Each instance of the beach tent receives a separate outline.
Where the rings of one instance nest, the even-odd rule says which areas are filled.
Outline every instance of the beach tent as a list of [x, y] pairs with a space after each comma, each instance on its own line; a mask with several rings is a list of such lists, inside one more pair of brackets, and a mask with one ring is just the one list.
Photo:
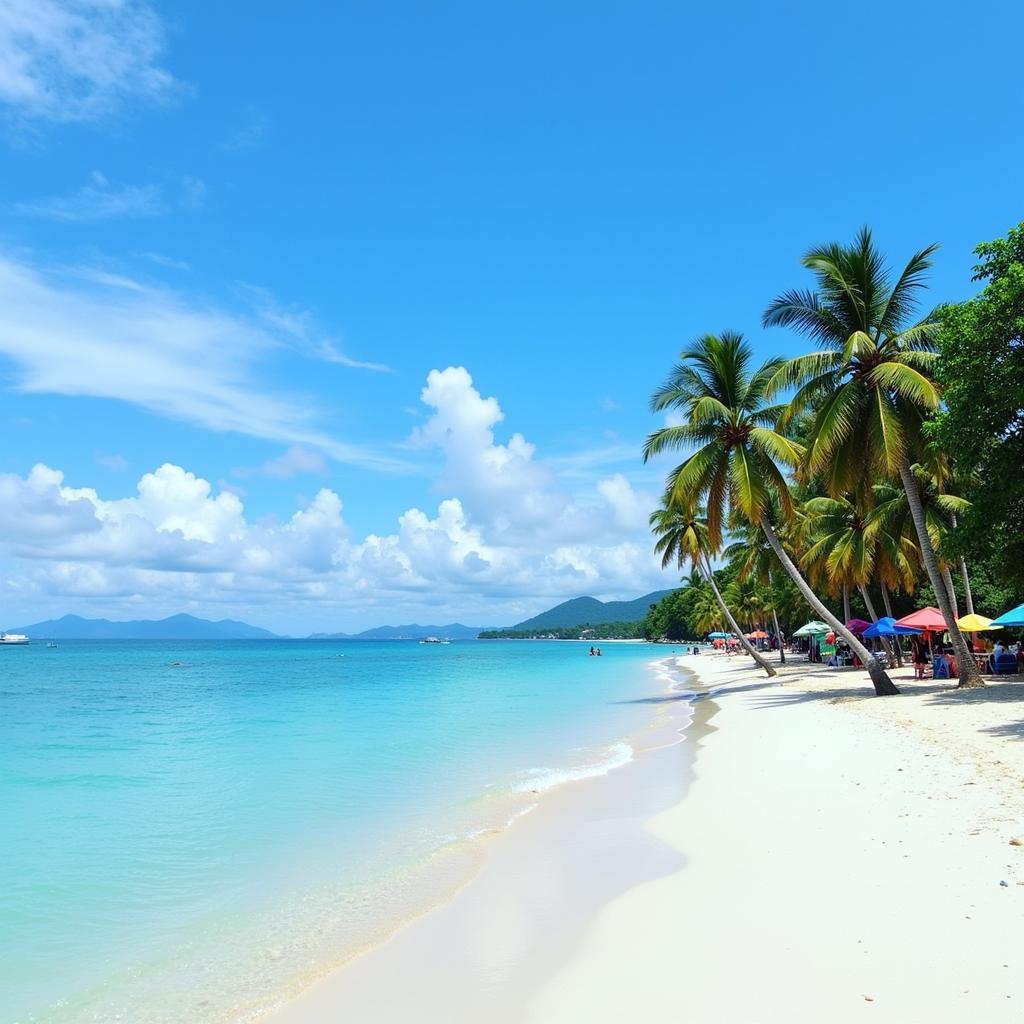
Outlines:
[[846, 626], [856, 635], [861, 635], [871, 625], [867, 621], [857, 618], [852, 618], [846, 622]]
[[911, 613], [895, 621], [898, 625], [907, 626], [923, 632], [944, 632], [947, 627], [941, 611], [937, 608], [929, 606]]
[[831, 628], [828, 624], [816, 620], [812, 620], [794, 632], [793, 637], [806, 637], [820, 635], [824, 635], [830, 632]]
[[991, 622], [991, 628], [1014, 627], [1024, 627], [1024, 603], [1000, 616]]
[[991, 619], [977, 614], [972, 613], [957, 619], [957, 624], [962, 630], [973, 633], [1001, 628], [998, 626], [994, 626]]
[[888, 636], [918, 635], [922, 630], [898, 624], [894, 618], [886, 616], [881, 618], [867, 627], [862, 634], [864, 638], [870, 638]]

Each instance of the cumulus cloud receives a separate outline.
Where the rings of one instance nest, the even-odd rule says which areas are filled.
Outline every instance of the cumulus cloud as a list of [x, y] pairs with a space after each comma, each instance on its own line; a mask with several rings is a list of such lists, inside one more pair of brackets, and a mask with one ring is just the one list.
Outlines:
[[316, 409], [303, 397], [281, 395], [259, 383], [255, 372], [262, 361], [291, 343], [265, 325], [227, 311], [193, 304], [175, 292], [94, 270], [44, 271], [22, 261], [0, 255], [0, 352], [14, 361], [13, 383], [20, 391], [114, 399], [136, 405], [155, 413], [217, 431], [229, 431], [320, 450], [333, 459], [382, 470], [402, 469], [398, 459], [324, 435], [315, 425]]
[[93, 121], [118, 113], [131, 104], [160, 104], [183, 92], [184, 86], [160, 64], [164, 48], [164, 29], [151, 4], [141, 0], [5, 0], [0, 6], [0, 102], [16, 119], [61, 122]]
[[[519, 434], [496, 437], [503, 415], [497, 399], [480, 395], [465, 368], [432, 371], [421, 396], [430, 414], [414, 436], [415, 444], [439, 453], [437, 508], [412, 507], [396, 516], [389, 528], [357, 538], [346, 521], [341, 495], [327, 486], [286, 518], [250, 518], [238, 489], [212, 484], [181, 466], [166, 464], [140, 477], [133, 493], [112, 498], [91, 487], [71, 487], [61, 471], [39, 464], [24, 477], [0, 473], [0, 550], [19, 561], [20, 571], [0, 576], [0, 588], [92, 601], [92, 607], [143, 601], [229, 605], [233, 614], [257, 604], [279, 621], [309, 614], [321, 625], [329, 614], [338, 629], [371, 617], [383, 621], [426, 615], [427, 610], [484, 624], [517, 621], [556, 601], [586, 593], [601, 597], [634, 596], [670, 582], [653, 555], [646, 522], [656, 496], [637, 488], [623, 472], [596, 478], [586, 490], [565, 491], [553, 469], [536, 458], [534, 446]], [[314, 451], [297, 444], [252, 472], [284, 477], [321, 468]]]

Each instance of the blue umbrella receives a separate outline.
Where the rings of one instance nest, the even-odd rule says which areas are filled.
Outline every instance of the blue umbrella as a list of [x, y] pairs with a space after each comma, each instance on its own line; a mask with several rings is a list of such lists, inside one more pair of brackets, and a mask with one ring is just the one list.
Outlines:
[[716, 632], [709, 633], [708, 638], [711, 639], [725, 639], [730, 638], [731, 634], [723, 632], [718, 631]]
[[1020, 627], [1024, 626], [1024, 603], [1014, 608], [992, 621], [991, 627]]
[[885, 616], [871, 624], [861, 635], [866, 638], [889, 636], [917, 635], [922, 631], [909, 627], [898, 625], [893, 617]]

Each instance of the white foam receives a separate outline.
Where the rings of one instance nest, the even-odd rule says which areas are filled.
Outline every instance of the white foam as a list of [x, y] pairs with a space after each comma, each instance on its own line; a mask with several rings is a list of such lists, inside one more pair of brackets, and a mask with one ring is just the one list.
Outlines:
[[597, 760], [588, 763], [561, 768], [539, 768], [526, 771], [512, 788], [512, 792], [525, 793], [543, 792], [561, 784], [604, 775], [632, 761], [634, 754], [633, 748], [625, 742], [619, 742], [608, 748], [604, 755]]

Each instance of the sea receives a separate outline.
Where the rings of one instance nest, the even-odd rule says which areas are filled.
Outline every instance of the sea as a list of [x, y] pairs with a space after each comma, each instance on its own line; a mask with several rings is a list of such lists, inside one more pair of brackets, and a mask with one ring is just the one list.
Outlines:
[[74, 641], [0, 649], [0, 1021], [4, 1024], [214, 1024], [253, 1021], [397, 926], [442, 901], [471, 875], [488, 840], [533, 808], [549, 788], [610, 771], [632, 759], [666, 680], [651, 664], [672, 652], [646, 644], [603, 644], [601, 657], [589, 657], [587, 643], [531, 641], [389, 642], [279, 641]]

